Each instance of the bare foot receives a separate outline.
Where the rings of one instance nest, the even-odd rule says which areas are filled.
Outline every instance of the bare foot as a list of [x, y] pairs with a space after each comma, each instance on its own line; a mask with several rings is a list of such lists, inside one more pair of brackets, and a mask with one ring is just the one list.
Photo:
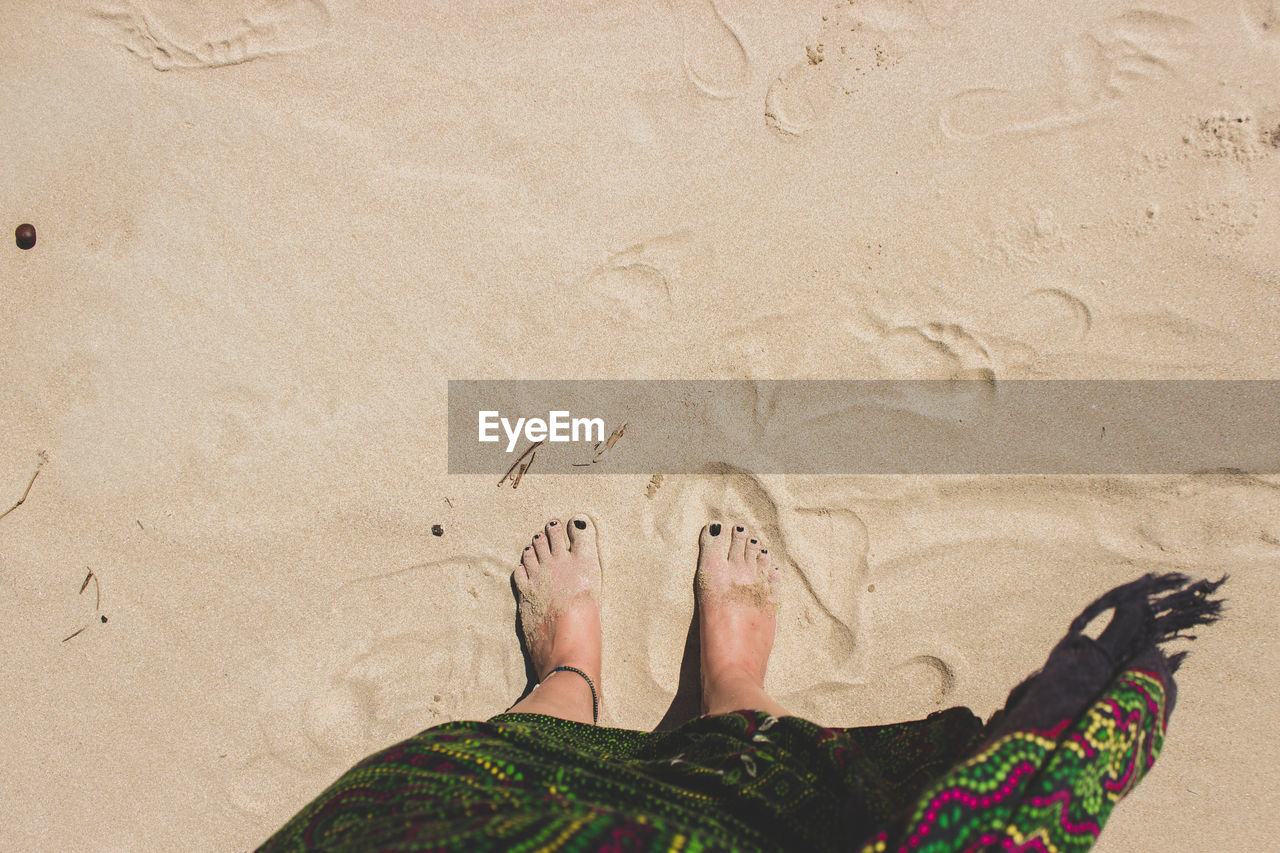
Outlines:
[[776, 628], [778, 572], [762, 540], [742, 525], [729, 526], [716, 522], [704, 527], [700, 539], [700, 554], [695, 583], [699, 615], [703, 714], [713, 714], [742, 709], [763, 710], [778, 715], [787, 713], [763, 691], [763, 682]]
[[[532, 663], [543, 684], [512, 710], [547, 714], [587, 722], [593, 721], [591, 694], [585, 680], [575, 673], [562, 671], [548, 676], [555, 667], [570, 666], [585, 672], [599, 691], [601, 666], [601, 632], [598, 599], [601, 581], [601, 569], [596, 546], [596, 531], [589, 517], [577, 515], [567, 525], [557, 519], [550, 520], [524, 550], [520, 566], [513, 574], [519, 597], [520, 620]], [[554, 707], [542, 707], [553, 701]]]

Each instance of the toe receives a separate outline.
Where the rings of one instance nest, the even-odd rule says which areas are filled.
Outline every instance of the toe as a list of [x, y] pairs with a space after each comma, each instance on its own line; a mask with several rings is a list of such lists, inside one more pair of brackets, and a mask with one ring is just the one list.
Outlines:
[[526, 586], [529, 582], [528, 572], [523, 563], [523, 557], [521, 564], [516, 567], [512, 574], [513, 580], [518, 590], [524, 592]]
[[700, 557], [704, 559], [713, 555], [723, 558], [727, 551], [727, 542], [729, 538], [726, 534], [726, 527], [722, 522], [714, 521], [702, 528], [699, 540], [700, 552]]
[[755, 536], [749, 536], [745, 545], [745, 558], [749, 565], [754, 565], [760, 553], [764, 547], [759, 538]]
[[757, 569], [762, 575], [771, 576], [776, 573], [776, 568], [772, 564], [771, 557], [767, 549], [761, 548], [759, 552], [755, 556], [755, 564]]
[[595, 547], [596, 535], [596, 530], [590, 518], [585, 515], [575, 515], [566, 527], [570, 545], [570, 551], [575, 553], [592, 551]]
[[736, 524], [733, 528], [730, 545], [729, 556], [730, 560], [741, 561], [745, 558], [745, 548], [749, 537], [744, 526], [740, 524]]
[[550, 558], [551, 554], [547, 539], [544, 533], [540, 532], [534, 534], [531, 544], [534, 552], [539, 561], [546, 561]]
[[526, 577], [531, 577], [537, 568], [537, 558], [536, 553], [532, 546], [526, 546], [522, 554], [521, 563]]
[[544, 534], [552, 554], [557, 555], [567, 553], [569, 547], [564, 525], [559, 519], [552, 519], [546, 525]]

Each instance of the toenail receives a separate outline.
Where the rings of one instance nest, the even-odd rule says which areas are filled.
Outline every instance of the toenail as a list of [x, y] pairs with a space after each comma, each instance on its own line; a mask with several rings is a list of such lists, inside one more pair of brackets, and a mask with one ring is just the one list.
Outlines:
[[549, 522], [549, 526], [554, 526], [558, 523], [556, 520], [552, 520]]
[[525, 546], [524, 549], [524, 551], [526, 551], [530, 550], [531, 546]]
[[536, 539], [534, 540], [540, 539], [540, 534], [535, 534], [533, 538]]
[[749, 540], [750, 544], [758, 544], [758, 540], [753, 538]]
[[768, 550], [766, 549], [762, 549], [761, 552], [763, 554], [768, 554]]
[[744, 532], [745, 528], [742, 526], [738, 526], [734, 529], [738, 532]]
[[714, 536], [718, 536], [721, 531], [721, 525], [718, 523], [712, 523], [709, 528], [710, 535]]
[[585, 520], [579, 519], [575, 519], [573, 522], [575, 527], [580, 530], [585, 530], [587, 526]]

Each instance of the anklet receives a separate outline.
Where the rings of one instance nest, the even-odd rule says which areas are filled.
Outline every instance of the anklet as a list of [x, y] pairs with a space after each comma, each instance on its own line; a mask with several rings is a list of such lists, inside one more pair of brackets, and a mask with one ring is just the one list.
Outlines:
[[593, 710], [593, 724], [598, 724], [598, 697], [594, 684], [588, 675], [580, 669], [570, 666], [557, 666], [550, 671], [544, 676], [543, 681], [552, 674], [559, 671], [567, 671], [575, 673], [581, 676], [587, 683], [592, 696]]

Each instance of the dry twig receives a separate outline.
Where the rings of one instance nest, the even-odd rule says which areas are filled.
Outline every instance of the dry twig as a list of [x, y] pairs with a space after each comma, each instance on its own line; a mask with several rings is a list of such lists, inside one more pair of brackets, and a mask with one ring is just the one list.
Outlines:
[[523, 477], [536, 458], [536, 452], [530, 455], [528, 462], [522, 465], [512, 483], [512, 487], [513, 489], [517, 488]]
[[517, 487], [520, 479], [528, 468], [528, 465], [532, 462], [532, 458], [525, 462], [526, 458], [535, 455], [536, 449], [545, 441], [538, 441], [529, 446], [513, 463], [499, 481], [498, 486], [501, 487], [509, 480], [513, 480], [513, 488]]
[[0, 520], [25, 502], [40, 471], [43, 466], [48, 460], [48, 455], [44, 450], [38, 451], [38, 461], [35, 469], [22, 495], [17, 502], [0, 514]]
[[602, 446], [597, 442], [595, 455], [589, 464], [596, 464], [612, 449], [620, 438], [624, 435], [629, 422], [624, 422], [620, 427], [613, 432]]
[[84, 592], [90, 580], [93, 580], [95, 587], [95, 610], [101, 611], [101, 592], [100, 581], [97, 575], [91, 568], [87, 568], [87, 575], [79, 591], [80, 595]]
[[[101, 591], [100, 582], [97, 575], [92, 569], [87, 567], [87, 574], [79, 589], [78, 594], [82, 594], [86, 589], [91, 579], [94, 583], [95, 587], [95, 611], [101, 611]], [[84, 632], [90, 626], [86, 625], [62, 640], [62, 642], [66, 642]], [[104, 623], [108, 620], [106, 616], [100, 616], [100, 620]]]

